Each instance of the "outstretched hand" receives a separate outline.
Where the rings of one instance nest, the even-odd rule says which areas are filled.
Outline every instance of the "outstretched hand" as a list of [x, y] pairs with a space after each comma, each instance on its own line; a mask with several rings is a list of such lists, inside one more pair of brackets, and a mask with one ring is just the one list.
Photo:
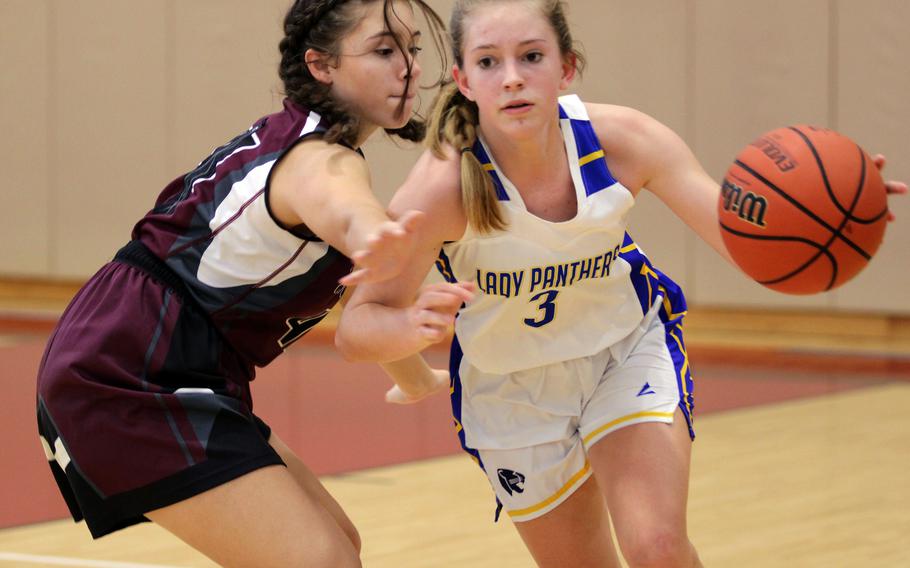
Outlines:
[[366, 248], [354, 252], [351, 256], [355, 269], [349, 274], [340, 279], [339, 283], [345, 286], [351, 286], [364, 283], [388, 280], [400, 274], [412, 256], [416, 245], [416, 232], [420, 227], [425, 216], [421, 211], [408, 211], [395, 221], [388, 221], [380, 225], [378, 230], [367, 238]]
[[442, 282], [428, 285], [422, 288], [414, 303], [408, 310], [408, 318], [413, 328], [417, 330], [422, 339], [430, 344], [437, 343], [446, 338], [454, 324], [455, 316], [462, 305], [472, 300], [476, 286], [473, 282], [460, 282], [454, 283]]
[[[908, 193], [908, 187], [907, 183], [898, 181], [891, 180], [885, 182], [885, 187], [888, 195], [903, 195]], [[884, 155], [880, 154], [876, 154], [872, 159], [875, 165], [879, 171], [882, 171], [885, 166], [887, 161]], [[888, 212], [887, 219], [889, 222], [895, 220], [895, 216], [893, 212], [889, 210]]]
[[429, 396], [450, 386], [450, 376], [447, 370], [432, 369], [433, 382], [425, 385], [418, 391], [412, 391], [406, 392], [397, 385], [395, 385], [387, 391], [385, 398], [386, 402], [396, 404], [413, 404]]

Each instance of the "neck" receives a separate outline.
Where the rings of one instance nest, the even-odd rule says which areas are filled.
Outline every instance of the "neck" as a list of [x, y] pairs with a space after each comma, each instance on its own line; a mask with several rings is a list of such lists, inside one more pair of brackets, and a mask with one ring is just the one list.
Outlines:
[[565, 148], [562, 133], [557, 119], [546, 123], [545, 127], [530, 136], [521, 138], [510, 137], [501, 131], [486, 130], [480, 124], [480, 132], [497, 163], [508, 178], [518, 185], [521, 180], [545, 179], [552, 176], [554, 157], [559, 157], [558, 163], [565, 162]]
[[354, 141], [354, 148], [358, 148], [362, 146], [373, 133], [378, 130], [378, 126], [372, 125], [362, 124], [360, 129]]

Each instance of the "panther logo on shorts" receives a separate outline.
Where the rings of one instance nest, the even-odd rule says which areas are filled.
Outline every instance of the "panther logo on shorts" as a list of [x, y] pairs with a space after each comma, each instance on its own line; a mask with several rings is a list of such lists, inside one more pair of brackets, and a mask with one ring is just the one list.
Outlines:
[[522, 493], [524, 489], [525, 476], [523, 474], [507, 469], [498, 469], [497, 472], [500, 483], [510, 496], [514, 493]]

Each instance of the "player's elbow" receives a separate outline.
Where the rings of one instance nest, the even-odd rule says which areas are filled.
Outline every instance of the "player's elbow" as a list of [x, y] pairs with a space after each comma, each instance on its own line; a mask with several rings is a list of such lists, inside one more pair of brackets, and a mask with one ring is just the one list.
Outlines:
[[358, 332], [357, 326], [346, 325], [340, 322], [335, 334], [335, 344], [336, 350], [345, 361], [350, 362], [380, 362], [383, 358], [384, 354], [376, 348], [375, 344], [368, 339], [363, 333]]
[[334, 341], [336, 350], [345, 361], [350, 362], [363, 362], [368, 360], [364, 349], [345, 332], [344, 328], [340, 327], [336, 330]]

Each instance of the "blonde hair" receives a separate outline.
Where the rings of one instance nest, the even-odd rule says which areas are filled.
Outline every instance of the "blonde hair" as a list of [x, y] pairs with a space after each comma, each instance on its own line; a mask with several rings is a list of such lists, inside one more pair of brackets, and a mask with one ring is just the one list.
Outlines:
[[[479, 113], [477, 105], [462, 94], [455, 83], [451, 81], [443, 85], [433, 104], [428, 121], [427, 145], [438, 158], [445, 158], [445, 145], [450, 145], [460, 152], [462, 203], [468, 222], [473, 229], [480, 233], [503, 230], [507, 227], [496, 193], [489, 175], [471, 150], [476, 142]], [[578, 71], [583, 70], [585, 63], [584, 56], [574, 43], [565, 13], [563, 0], [521, 0], [536, 2], [556, 34], [560, 51], [564, 58], [572, 61]], [[484, 4], [517, 0], [456, 0], [449, 26], [454, 59], [459, 67], [463, 67], [463, 49], [465, 21], [473, 9]]]

